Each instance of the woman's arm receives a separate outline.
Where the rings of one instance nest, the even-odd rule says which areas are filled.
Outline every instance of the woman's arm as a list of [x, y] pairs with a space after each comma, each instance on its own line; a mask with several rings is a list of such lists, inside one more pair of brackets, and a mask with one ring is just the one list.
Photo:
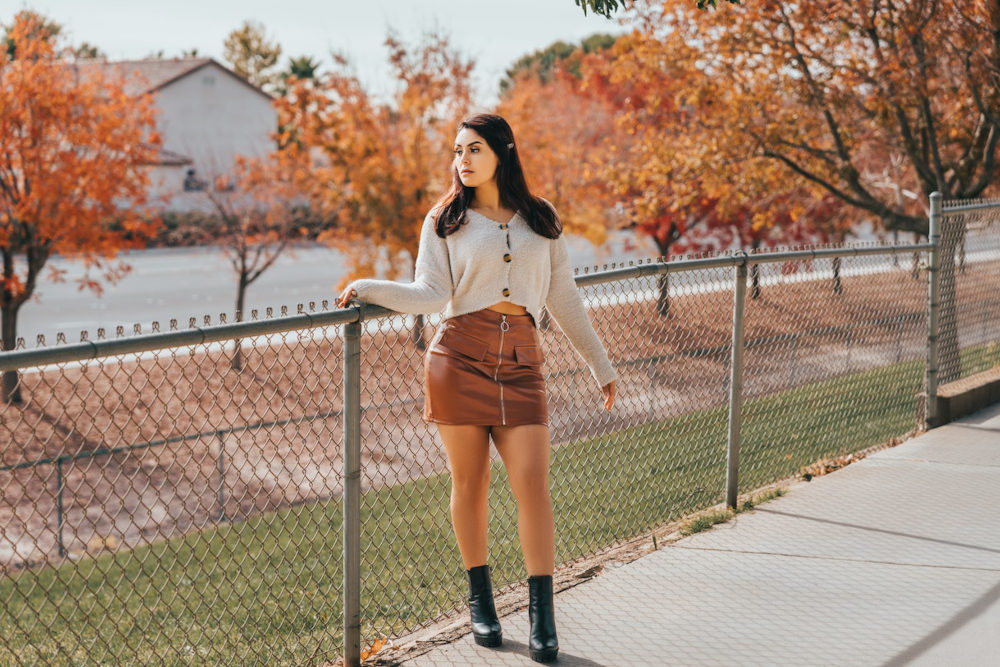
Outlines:
[[604, 347], [597, 335], [588, 316], [579, 291], [572, 274], [565, 234], [550, 242], [550, 252], [551, 274], [549, 289], [545, 301], [546, 307], [558, 324], [578, 354], [584, 359], [601, 388], [617, 378], [617, 374], [609, 359]]
[[446, 240], [436, 235], [434, 217], [429, 213], [425, 218], [422, 226], [417, 257], [415, 261], [414, 279], [413, 283], [401, 283], [393, 281], [372, 279], [360, 279], [354, 281], [343, 291], [347, 292], [353, 288], [361, 301], [378, 305], [403, 313], [417, 314], [434, 313], [441, 311], [451, 298], [453, 288]]

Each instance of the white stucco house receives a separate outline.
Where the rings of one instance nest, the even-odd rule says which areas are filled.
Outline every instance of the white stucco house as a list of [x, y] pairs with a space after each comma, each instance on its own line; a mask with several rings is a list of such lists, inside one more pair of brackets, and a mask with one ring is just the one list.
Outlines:
[[204, 190], [215, 186], [216, 177], [230, 173], [236, 155], [264, 157], [275, 148], [271, 135], [276, 130], [277, 116], [270, 95], [211, 58], [176, 58], [132, 61], [78, 61], [76, 65], [84, 75], [88, 68], [100, 68], [106, 76], [124, 75], [128, 94], [152, 94], [157, 110], [157, 129], [162, 139], [162, 147], [156, 163], [151, 165], [150, 202], [165, 211], [209, 210], [211, 206]]

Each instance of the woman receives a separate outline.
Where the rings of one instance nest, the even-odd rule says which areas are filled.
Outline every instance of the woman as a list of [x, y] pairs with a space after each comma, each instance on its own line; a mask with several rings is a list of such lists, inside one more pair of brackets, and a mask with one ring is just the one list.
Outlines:
[[424, 359], [425, 383], [424, 421], [436, 423], [447, 454], [452, 478], [451, 511], [453, 526], [467, 574], [473, 635], [478, 645], [498, 647], [503, 637], [494, 606], [487, 556], [487, 526], [490, 436], [504, 462], [518, 507], [518, 532], [528, 575], [531, 659], [545, 663], [556, 659], [558, 651], [552, 596], [554, 560], [554, 527], [548, 480], [550, 444], [542, 354], [536, 324], [543, 304], [588, 365], [603, 394], [608, 411], [614, 402], [616, 373], [588, 317], [573, 278], [561, 223], [551, 203], [528, 192], [510, 125], [497, 114], [476, 114], [461, 122], [455, 139], [452, 188], [423, 220], [413, 284], [367, 279], [351, 282], [338, 297], [339, 308], [356, 299], [406, 313], [445, 312]]

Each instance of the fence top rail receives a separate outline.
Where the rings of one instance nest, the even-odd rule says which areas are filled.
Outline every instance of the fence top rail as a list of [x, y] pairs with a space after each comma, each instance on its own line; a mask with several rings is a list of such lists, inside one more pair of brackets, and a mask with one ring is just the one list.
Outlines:
[[[269, 335], [365, 321], [399, 313], [373, 304], [362, 305], [329, 311], [305, 312], [301, 306], [295, 315], [155, 333], [107, 340], [91, 340], [49, 347], [0, 351], [0, 372], [51, 364], [87, 361], [119, 355], [126, 355]], [[737, 253], [690, 259], [650, 261], [631, 266], [580, 274], [574, 277], [578, 287], [663, 274], [754, 264], [760, 264], [842, 257], [901, 254], [930, 250], [934, 246], [929, 243], [899, 245], [866, 245], [810, 248], [764, 253]]]
[[1000, 200], [987, 200], [952, 200], [942, 203], [942, 215], [974, 212], [995, 209], [1000, 213]]
[[707, 269], [738, 266], [742, 264], [764, 264], [843, 257], [905, 254], [932, 250], [934, 246], [930, 243], [898, 245], [868, 245], [814, 248], [765, 253], [740, 253], [704, 258], [654, 262], [576, 276], [577, 286], [586, 286], [647, 276]]

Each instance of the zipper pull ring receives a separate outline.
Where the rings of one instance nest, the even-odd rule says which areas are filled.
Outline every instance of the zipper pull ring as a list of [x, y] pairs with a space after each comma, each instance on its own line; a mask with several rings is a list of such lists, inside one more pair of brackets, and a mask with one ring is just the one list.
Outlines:
[[509, 330], [509, 324], [506, 320], [506, 314], [502, 314], [502, 320], [500, 324], [500, 329], [505, 332]]

